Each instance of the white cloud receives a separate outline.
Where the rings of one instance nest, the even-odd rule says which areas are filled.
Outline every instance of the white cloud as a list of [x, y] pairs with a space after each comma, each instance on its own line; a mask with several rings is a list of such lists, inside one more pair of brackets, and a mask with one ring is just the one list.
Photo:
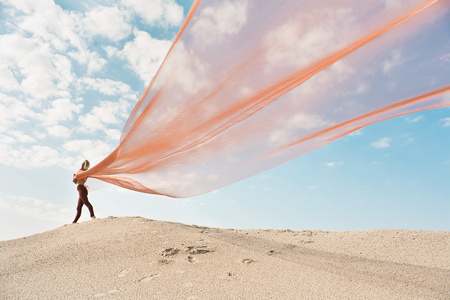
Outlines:
[[[184, 100], [187, 96], [192, 95], [203, 88], [207, 88], [212, 82], [208, 76], [209, 66], [203, 62], [201, 58], [197, 58], [195, 54], [189, 52], [182, 41], [178, 41], [175, 47], [171, 50], [171, 54], [165, 62], [164, 67], [158, 75], [158, 80], [154, 82], [155, 89], [162, 85], [173, 87], [172, 95], [175, 102]], [[166, 117], [161, 115], [160, 119], [166, 119]], [[167, 115], [171, 115], [170, 111]]]
[[44, 125], [56, 125], [62, 121], [72, 120], [74, 113], [79, 113], [84, 106], [81, 104], [74, 104], [71, 100], [66, 98], [61, 98], [63, 99], [58, 99], [51, 102], [51, 107], [44, 110], [42, 115], [39, 116], [41, 120]]
[[45, 202], [41, 200], [29, 197], [20, 197], [18, 201], [22, 203], [31, 203], [35, 206], [42, 206]]
[[6, 64], [0, 64], [0, 90], [6, 91], [7, 92], [16, 90], [20, 90], [20, 85], [14, 75]]
[[366, 92], [369, 88], [369, 84], [366, 82], [360, 82], [362, 83], [358, 83], [356, 89], [356, 94], [361, 94]]
[[391, 52], [391, 57], [387, 59], [382, 63], [383, 73], [388, 74], [390, 74], [393, 70], [393, 69], [398, 67], [402, 65], [405, 60], [403, 57], [402, 52], [399, 50], [395, 50]]
[[[0, 93], [0, 158], [3, 164], [23, 168], [46, 167], [56, 165], [66, 167], [72, 165], [77, 153], [66, 154], [64, 149], [57, 144], [51, 146], [54, 140], [47, 137], [68, 138], [73, 134], [73, 127], [79, 129], [72, 120], [87, 120], [87, 125], [83, 124], [87, 132], [92, 133], [100, 127], [110, 139], [118, 139], [121, 131], [105, 126], [121, 124], [128, 114], [129, 101], [138, 98], [127, 84], [114, 80], [85, 77], [77, 78], [80, 72], [89, 74], [100, 71], [108, 62], [92, 49], [90, 37], [100, 36], [116, 42], [131, 33], [131, 25], [127, 23], [129, 12], [120, 10], [116, 7], [98, 7], [84, 13], [64, 10], [52, 1], [1, 0], [5, 14], [0, 23], [7, 34], [0, 35], [0, 90], [6, 94]], [[84, 116], [78, 117], [87, 101], [78, 95], [86, 90], [93, 90], [108, 96], [121, 96], [120, 100], [114, 104], [101, 103]], [[90, 148], [79, 152], [101, 159], [110, 152], [111, 148], [106, 142], [93, 142]]]
[[424, 119], [424, 116], [422, 115], [418, 115], [420, 116], [412, 117], [405, 117], [405, 121], [409, 123], [413, 123], [418, 122]]
[[81, 131], [94, 132], [98, 130], [102, 130], [104, 131], [108, 129], [106, 125], [116, 124], [120, 124], [128, 115], [128, 109], [130, 105], [127, 101], [119, 100], [118, 102], [106, 101], [101, 101], [99, 105], [92, 108], [90, 112], [79, 117], [79, 122], [82, 124]]
[[324, 120], [321, 116], [317, 115], [310, 115], [302, 113], [299, 113], [292, 116], [288, 119], [281, 122], [278, 124], [282, 124], [282, 128], [275, 129], [274, 131], [269, 134], [269, 142], [277, 144], [283, 144], [288, 142], [297, 136], [302, 136], [297, 132], [301, 131], [306, 132], [310, 132], [313, 130], [318, 129], [330, 124], [330, 123]]
[[33, 136], [37, 138], [38, 139], [42, 139], [46, 138], [47, 135], [43, 132], [42, 132], [39, 127], [39, 130], [33, 130]]
[[71, 152], [80, 152], [85, 150], [93, 146], [93, 142], [90, 140], [73, 140], [65, 143], [63, 146], [64, 149]]
[[446, 118], [445, 118], [438, 120], [441, 122], [443, 122], [443, 126], [446, 127], [450, 127], [450, 117]]
[[301, 129], [312, 129], [320, 127], [328, 124], [328, 122], [324, 121], [321, 116], [317, 115], [310, 115], [302, 113], [298, 113], [291, 117], [287, 122], [288, 127], [292, 128]]
[[354, 131], [348, 134], [348, 136], [357, 136], [362, 135], [362, 129], [360, 129], [355, 131]]
[[[66, 88], [72, 78], [70, 62], [60, 55], [56, 55], [49, 45], [32, 38], [25, 38], [17, 34], [0, 35], [0, 63], [3, 69], [2, 73], [17, 90], [20, 84], [22, 91], [34, 98], [43, 99], [53, 96], [59, 96], [68, 95]], [[9, 74], [4, 69], [13, 70], [13, 73]], [[12, 74], [17, 82], [15, 85], [11, 76]]]
[[65, 208], [60, 205], [39, 199], [30, 197], [20, 197], [13, 195], [8, 195], [4, 196], [0, 196], [0, 209], [14, 212], [28, 217], [41, 219], [46, 221], [51, 220], [62, 222], [66, 221], [68, 217], [69, 210]]
[[0, 139], [1, 143], [0, 145], [10, 145], [16, 143], [16, 139], [13, 138], [13, 137], [6, 135], [0, 134]]
[[341, 161], [337, 162], [327, 162], [324, 164], [328, 167], [335, 167], [343, 164], [343, 162]]
[[444, 54], [439, 58], [440, 60], [445, 62], [450, 63], [450, 53], [445, 53], [447, 54]]
[[101, 58], [99, 54], [95, 52], [90, 51], [86, 49], [81, 49], [77, 51], [72, 51], [68, 53], [68, 55], [79, 63], [87, 66], [87, 74], [91, 74], [99, 71], [105, 66], [107, 62], [105, 59]]
[[55, 77], [58, 79], [57, 84], [58, 89], [67, 89], [70, 83], [72, 83], [75, 77], [73, 73], [72, 72], [72, 65], [69, 59], [65, 56], [57, 54], [56, 53], [53, 57], [53, 63], [56, 72]]
[[63, 149], [67, 151], [80, 154], [79, 160], [86, 159], [90, 159], [91, 163], [100, 161], [113, 151], [112, 147], [103, 141], [97, 140], [88, 140], [72, 140], [67, 142], [63, 145]]
[[372, 143], [371, 142], [371, 146], [375, 147], [376, 148], [387, 148], [391, 146], [391, 143], [392, 139], [388, 137], [383, 137]]
[[21, 131], [16, 130], [12, 130], [8, 132], [10, 133], [9, 134], [15, 138], [15, 140], [19, 142], [20, 143], [33, 143], [37, 140], [29, 135], [28, 135]]
[[6, 200], [2, 197], [0, 197], [0, 210], [11, 210], [12, 206], [9, 202], [9, 201]]
[[70, 131], [67, 127], [60, 125], [53, 125], [51, 126], [47, 126], [46, 129], [49, 135], [57, 137], [62, 137], [66, 138], [70, 136], [71, 134], [71, 129]]
[[19, 10], [20, 10], [28, 14], [31, 13], [35, 11], [43, 11], [46, 9], [50, 8], [54, 5], [53, 1], [47, 0], [2, 0], [3, 3], [13, 6]]
[[173, 0], [122, 0], [121, 4], [130, 9], [136, 14], [141, 17], [144, 22], [150, 25], [158, 25], [166, 27], [179, 25], [183, 20], [184, 16], [183, 11], [183, 7], [177, 3]]
[[82, 48], [85, 44], [82, 37], [79, 33], [80, 27], [80, 21], [82, 18], [82, 14], [73, 11], [67, 12], [62, 9], [52, 1], [48, 1], [47, 7], [28, 13], [17, 18], [15, 23], [17, 23], [21, 30], [32, 33], [34, 37], [39, 39], [51, 45], [56, 49], [60, 51], [65, 51], [69, 47]]
[[111, 58], [118, 55], [119, 51], [119, 49], [115, 47], [107, 45], [103, 45], [102, 47], [105, 51], [109, 59], [110, 58]]
[[118, 140], [116, 141], [120, 140], [121, 135], [121, 131], [120, 131], [116, 129], [107, 129], [104, 131], [111, 140]]
[[395, 9], [401, 9], [402, 7], [402, 2], [405, 0], [383, 0], [384, 4], [386, 8], [386, 10], [391, 11]]
[[97, 91], [105, 95], [110, 96], [117, 96], [119, 95], [126, 96], [132, 99], [136, 99], [136, 94], [131, 89], [129, 85], [119, 81], [115, 81], [110, 79], [92, 78], [87, 77], [83, 77], [78, 80], [79, 87], [77, 88], [81, 91], [88, 90], [92, 90]]
[[138, 74], [144, 83], [149, 83], [153, 76], [154, 76], [171, 46], [172, 42], [167, 40], [162, 40], [156, 39], [146, 32], [137, 30], [133, 31], [135, 36], [134, 40], [127, 42], [122, 50], [118, 51], [119, 50], [114, 51], [110, 48], [108, 48], [109, 53], [128, 61], [132, 70]]
[[94, 8], [93, 10], [87, 12], [84, 20], [84, 27], [87, 34], [94, 37], [97, 35], [104, 37], [112, 41], [119, 41], [127, 37], [131, 32], [131, 25], [129, 22], [129, 17], [126, 11], [121, 10], [117, 7], [109, 7], [102, 6]]
[[6, 130], [13, 127], [17, 124], [23, 122], [28, 122], [31, 118], [35, 118], [37, 115], [34, 111], [30, 109], [28, 105], [14, 98], [1, 93], [0, 94], [0, 131]]
[[[116, 16], [108, 10], [102, 11], [101, 9], [91, 11], [95, 15], [90, 15], [91, 12], [86, 16], [78, 12], [70, 11], [65, 11], [59, 6], [52, 1], [46, 1], [45, 5], [37, 5], [32, 9], [26, 9], [28, 14], [21, 16], [15, 21], [21, 30], [32, 34], [31, 40], [36, 44], [33, 51], [26, 51], [17, 49], [17, 53], [24, 52], [28, 52], [32, 55], [39, 49], [36, 45], [46, 45], [50, 50], [50, 59], [42, 60], [53, 65], [61, 74], [50, 73], [51, 78], [65, 79], [70, 81], [72, 77], [70, 61], [60, 55], [58, 56], [57, 52], [66, 52], [70, 49], [69, 56], [82, 65], [86, 65], [88, 74], [101, 70], [107, 62], [96, 53], [88, 50], [86, 39], [96, 35], [101, 35], [114, 40], [124, 37], [122, 32], [123, 22], [119, 22]], [[106, 14], [113, 22], [109, 26], [108, 34], [104, 30], [105, 26], [102, 22], [105, 18]], [[98, 17], [98, 22], [96, 25], [92, 20], [93, 16]], [[16, 3], [11, 1], [11, 5], [21, 6]], [[83, 23], [87, 28], [83, 29]], [[62, 75], [63, 78], [57, 78]], [[130, 29], [127, 30], [129, 35]], [[62, 60], [65, 60], [62, 65]]]
[[26, 56], [30, 52], [32, 52], [36, 45], [32, 39], [25, 38], [18, 34], [7, 34], [3, 35], [0, 35], [0, 42], [2, 46], [0, 49], [0, 62], [9, 66], [13, 64], [17, 64], [17, 63], [21, 58]]
[[217, 5], [213, 6], [208, 6], [202, 10], [192, 25], [191, 31], [195, 37], [197, 43], [204, 45], [216, 44], [224, 41], [229, 37], [237, 33], [247, 21], [248, 5], [248, 0], [240, 0], [234, 1], [226, 0], [217, 2]]
[[[348, 43], [348, 40], [353, 38], [359, 32], [359, 27], [355, 26], [355, 12], [349, 9], [339, 9], [337, 10], [324, 10], [320, 13], [323, 17], [318, 20], [311, 21], [315, 14], [305, 14], [301, 16], [294, 21], [289, 21], [275, 28], [268, 33], [264, 41], [264, 46], [268, 49], [266, 53], [266, 60], [270, 67], [284, 67], [289, 66], [296, 67], [301, 67], [313, 64], [319, 59], [327, 56], [340, 49]], [[309, 22], [315, 26], [305, 28], [305, 26]]]
[[26, 147], [20, 146], [20, 147], [2, 144], [0, 144], [0, 160], [3, 164], [20, 168], [27, 169], [41, 167], [48, 167], [58, 165], [60, 165], [61, 158], [58, 152], [54, 149], [47, 146], [34, 145], [30, 147]]

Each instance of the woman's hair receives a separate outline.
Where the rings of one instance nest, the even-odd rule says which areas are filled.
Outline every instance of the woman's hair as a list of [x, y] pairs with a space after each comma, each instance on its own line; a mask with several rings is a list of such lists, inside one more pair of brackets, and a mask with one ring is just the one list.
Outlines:
[[82, 164], [81, 169], [85, 171], [89, 169], [90, 165], [90, 162], [87, 160], [85, 160]]

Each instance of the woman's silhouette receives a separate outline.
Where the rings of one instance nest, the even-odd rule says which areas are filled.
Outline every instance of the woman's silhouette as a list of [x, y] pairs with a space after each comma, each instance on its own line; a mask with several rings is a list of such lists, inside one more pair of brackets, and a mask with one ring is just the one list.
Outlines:
[[[73, 223], [77, 223], [77, 222], [81, 215], [83, 204], [87, 206], [90, 212], [91, 218], [95, 219], [94, 211], [92, 206], [88, 199], [88, 193], [87, 189], [84, 185], [87, 179], [88, 178], [79, 179], [75, 179], [74, 177], [73, 182], [77, 185], [77, 189], [79, 193], [78, 203], [77, 208], [77, 213], [73, 222]], [[80, 173], [89, 169], [90, 164], [88, 160], [85, 160], [82, 164], [80, 169], [74, 176]]]

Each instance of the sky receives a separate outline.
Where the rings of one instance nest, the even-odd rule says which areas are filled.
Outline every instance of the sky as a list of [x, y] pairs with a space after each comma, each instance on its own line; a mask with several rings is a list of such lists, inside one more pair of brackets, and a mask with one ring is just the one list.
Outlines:
[[[71, 223], [75, 215], [78, 195], [72, 177], [84, 159], [89, 159], [92, 165], [102, 160], [118, 145], [121, 132], [134, 105], [158, 69], [193, 1], [157, 0], [141, 1], [137, 0], [105, 1], [0, 0], [0, 240], [14, 239], [49, 230]], [[285, 164], [218, 190], [195, 197], [178, 199], [135, 192], [110, 186], [89, 193], [97, 218], [112, 216], [140, 216], [153, 219], [224, 228], [264, 228], [302, 230], [311, 229], [334, 231], [394, 228], [417, 230], [450, 230], [450, 109], [446, 107], [407, 115], [373, 124]], [[89, 214], [85, 206], [80, 222], [89, 220]]]

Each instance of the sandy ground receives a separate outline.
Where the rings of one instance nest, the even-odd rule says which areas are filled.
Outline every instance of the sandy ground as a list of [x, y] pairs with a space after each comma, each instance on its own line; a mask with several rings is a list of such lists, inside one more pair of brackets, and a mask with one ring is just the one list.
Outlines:
[[150, 220], [138, 217], [109, 218], [67, 225], [51, 231], [15, 240], [0, 242], [0, 299], [358, 299], [450, 299], [450, 232], [390, 230], [339, 232], [275, 230], [242, 230], [209, 228]]

